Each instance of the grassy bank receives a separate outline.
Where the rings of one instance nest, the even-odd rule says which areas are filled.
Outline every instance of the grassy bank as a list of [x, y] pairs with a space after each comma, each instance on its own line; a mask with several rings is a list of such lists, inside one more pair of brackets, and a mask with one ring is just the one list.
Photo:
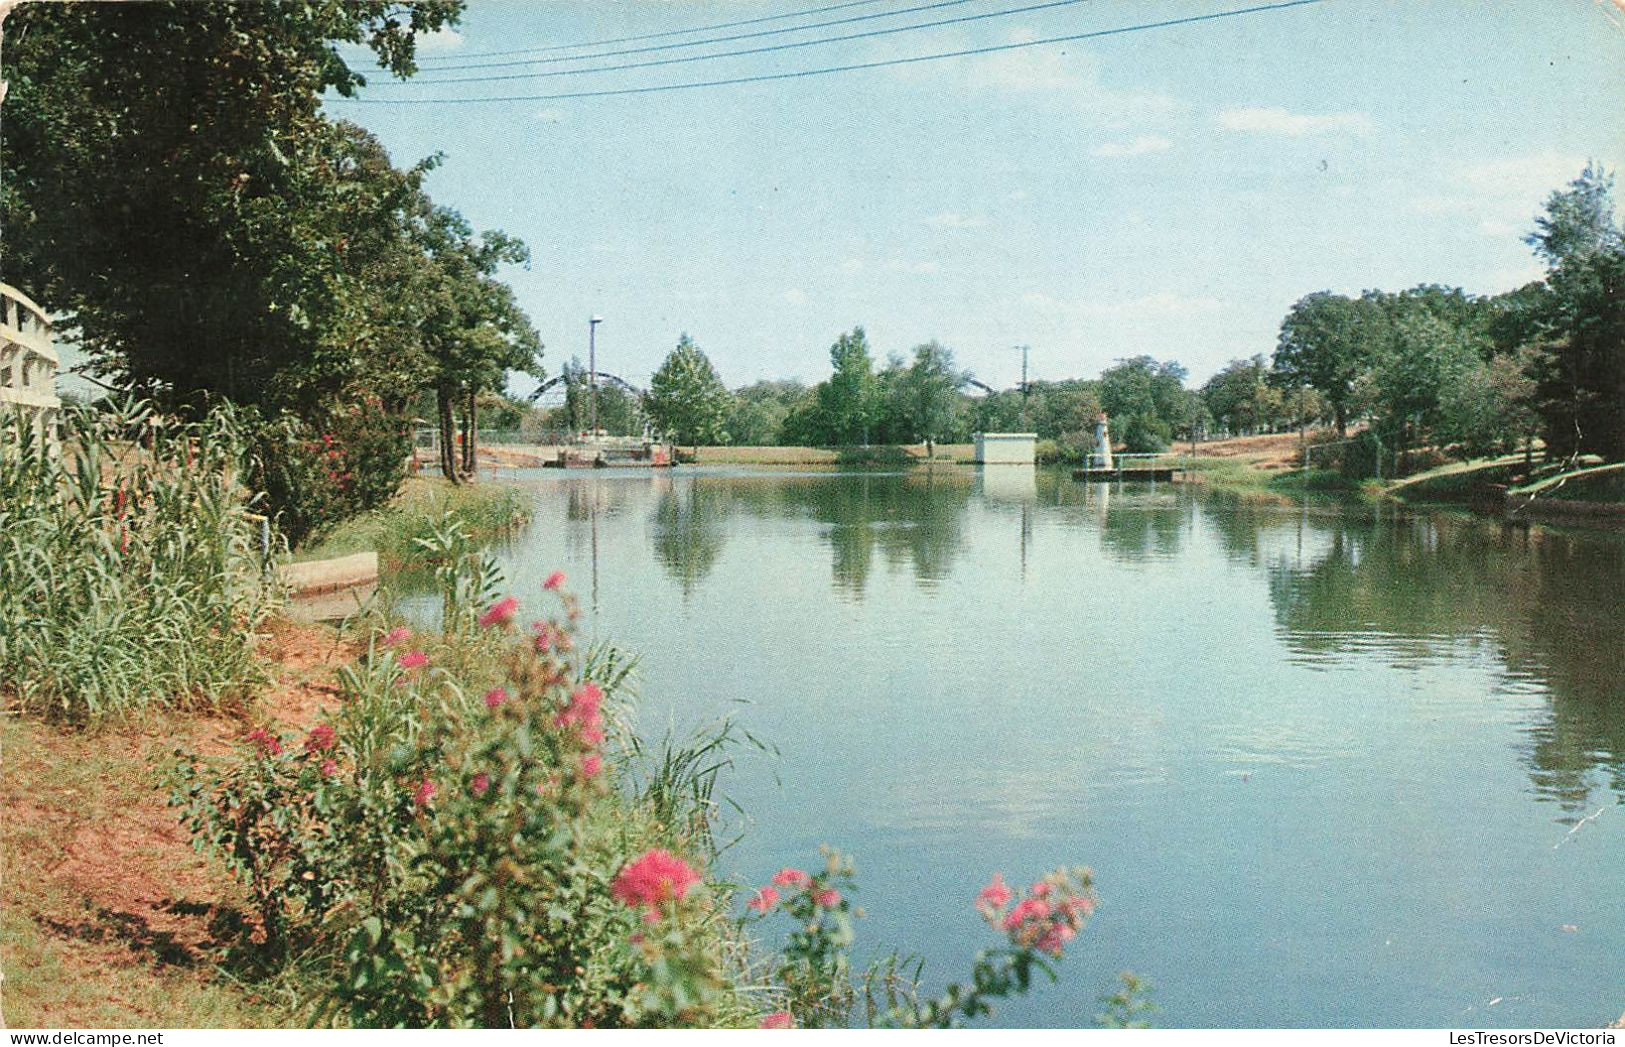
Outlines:
[[384, 569], [400, 568], [421, 559], [415, 540], [428, 537], [448, 512], [455, 513], [471, 536], [478, 541], [498, 536], [527, 521], [531, 510], [527, 499], [521, 490], [500, 483], [483, 482], [455, 485], [435, 477], [409, 477], [394, 500], [384, 508], [348, 520], [317, 543], [294, 551], [290, 558], [294, 562], [324, 559], [375, 550]]

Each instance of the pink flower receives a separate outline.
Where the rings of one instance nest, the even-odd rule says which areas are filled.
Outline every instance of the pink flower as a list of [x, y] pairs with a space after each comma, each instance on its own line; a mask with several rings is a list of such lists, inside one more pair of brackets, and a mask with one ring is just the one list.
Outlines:
[[304, 743], [304, 751], [308, 754], [330, 751], [336, 745], [336, 732], [331, 724], [324, 723], [316, 726], [309, 734]]
[[479, 772], [471, 781], [470, 787], [475, 796], [483, 796], [490, 788], [490, 778], [488, 774], [484, 772]]
[[1034, 882], [1029, 889], [1029, 893], [1034, 897], [1041, 898], [1047, 897], [1051, 893], [1052, 885], [1046, 881], [1041, 881]]
[[575, 690], [567, 707], [555, 717], [555, 727], [566, 728], [575, 725], [579, 727], [581, 738], [588, 745], [599, 745], [604, 738], [600, 708], [603, 693], [597, 685], [588, 681]]
[[815, 897], [815, 904], [821, 907], [832, 909], [839, 905], [841, 901], [841, 894], [835, 889], [827, 888], [819, 892]]
[[561, 588], [565, 581], [565, 574], [561, 571], [555, 571], [548, 576], [543, 585], [544, 590], [555, 591]]
[[432, 780], [425, 778], [418, 786], [414, 793], [413, 799], [416, 806], [422, 809], [428, 805], [437, 791], [437, 787]]
[[1048, 919], [1051, 911], [1049, 904], [1040, 898], [1028, 898], [1020, 902], [1005, 918], [1003, 926], [1006, 931], [1015, 931], [1028, 921]]
[[255, 744], [262, 755], [269, 756], [280, 755], [283, 750], [279, 739], [265, 728], [261, 727], [249, 732], [245, 740]]
[[1050, 925], [1039, 938], [1037, 942], [1037, 948], [1056, 957], [1061, 956], [1065, 943], [1076, 937], [1076, 930], [1067, 923], [1057, 923]]
[[772, 886], [764, 886], [758, 890], [753, 898], [747, 905], [748, 910], [758, 913], [765, 913], [775, 906], [780, 898], [779, 892]]
[[592, 779], [600, 773], [602, 768], [602, 759], [598, 754], [592, 753], [583, 758], [580, 765], [580, 774], [583, 779]]
[[783, 868], [773, 876], [771, 881], [775, 886], [797, 889], [803, 889], [811, 884], [811, 876], [803, 871], [791, 868]]
[[504, 627], [511, 624], [519, 605], [517, 599], [510, 595], [492, 605], [478, 620], [479, 624], [483, 627], [500, 625]]
[[701, 882], [701, 876], [680, 858], [663, 849], [652, 849], [622, 868], [612, 882], [612, 897], [630, 907], [643, 907], [645, 920], [651, 922], [659, 919], [659, 907], [669, 901], [681, 900], [693, 886]]
[[400, 666], [404, 669], [410, 670], [419, 668], [428, 664], [429, 660], [428, 656], [420, 651], [414, 650], [400, 656], [399, 661]]
[[411, 631], [405, 627], [397, 627], [389, 632], [384, 638], [382, 642], [384, 647], [392, 647], [406, 641], [411, 635]]
[[795, 1028], [793, 1017], [788, 1011], [781, 1010], [770, 1013], [759, 1022], [758, 1029], [791, 1029]]
[[338, 766], [335, 760], [327, 759], [320, 765], [320, 773], [323, 778], [331, 778], [337, 775], [338, 771]]
[[1008, 904], [1012, 896], [1012, 892], [1005, 883], [1001, 874], [995, 873], [989, 884], [980, 891], [976, 898], [975, 907], [983, 916], [988, 918]]
[[495, 709], [506, 703], [509, 697], [505, 689], [501, 687], [496, 687], [486, 693], [484, 697], [485, 706], [489, 709]]

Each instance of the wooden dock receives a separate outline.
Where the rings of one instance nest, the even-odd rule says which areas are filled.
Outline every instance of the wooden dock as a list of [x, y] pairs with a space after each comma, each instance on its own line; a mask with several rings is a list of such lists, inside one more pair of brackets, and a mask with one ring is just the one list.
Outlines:
[[1140, 467], [1110, 468], [1090, 467], [1073, 470], [1072, 476], [1074, 480], [1090, 482], [1173, 482], [1177, 470], [1172, 467]]

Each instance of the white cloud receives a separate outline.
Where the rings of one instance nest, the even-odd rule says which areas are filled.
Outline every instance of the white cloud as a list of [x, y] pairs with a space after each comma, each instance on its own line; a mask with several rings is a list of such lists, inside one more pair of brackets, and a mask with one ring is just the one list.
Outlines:
[[1170, 149], [1173, 144], [1169, 139], [1155, 135], [1142, 135], [1125, 142], [1106, 142], [1092, 151], [1094, 156], [1109, 158], [1121, 158], [1138, 156]]
[[[947, 89], [995, 92], [1065, 109], [1068, 119], [1099, 127], [1131, 127], [1182, 113], [1189, 107], [1171, 96], [1155, 91], [1114, 88], [1103, 81], [1099, 64], [1091, 54], [1075, 47], [1053, 46], [998, 52], [949, 63], [899, 67], [892, 74], [898, 78], [922, 83], [951, 81]], [[1036, 39], [1039, 34], [1028, 28], [1007, 33], [1003, 42], [1020, 43]], [[973, 41], [964, 37], [963, 41], [968, 47]]]
[[783, 294], [783, 299], [788, 303], [795, 305], [803, 305], [807, 300], [807, 296], [805, 292], [798, 288], [794, 288], [787, 291]]
[[985, 217], [963, 215], [956, 212], [945, 212], [923, 219], [923, 223], [934, 228], [944, 229], [963, 230], [985, 227], [989, 223]]
[[1215, 121], [1224, 129], [1237, 132], [1281, 135], [1291, 137], [1300, 137], [1346, 131], [1357, 134], [1370, 133], [1376, 126], [1365, 113], [1353, 112], [1318, 114], [1296, 113], [1281, 107], [1254, 107], [1229, 108], [1215, 115]]
[[564, 122], [566, 118], [566, 114], [561, 109], [555, 108], [545, 108], [534, 114], [535, 121], [551, 124], [558, 124]]
[[1430, 184], [1406, 200], [1407, 209], [1416, 214], [1449, 216], [1464, 224], [1473, 223], [1482, 234], [1503, 239], [1517, 236], [1530, 229], [1549, 192], [1561, 188], [1578, 175], [1586, 163], [1584, 157], [1553, 151], [1506, 156], [1464, 164], [1455, 159], [1440, 159]]
[[442, 28], [434, 32], [418, 36], [416, 40], [416, 48], [419, 54], [452, 51], [461, 48], [464, 42], [463, 36], [455, 30], [450, 28]]

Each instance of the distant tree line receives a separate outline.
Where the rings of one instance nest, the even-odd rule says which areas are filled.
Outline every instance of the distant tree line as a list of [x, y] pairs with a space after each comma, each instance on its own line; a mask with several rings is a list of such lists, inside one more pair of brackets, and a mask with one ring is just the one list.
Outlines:
[[1098, 413], [1109, 414], [1115, 442], [1130, 451], [1161, 451], [1177, 440], [1284, 432], [1329, 424], [1341, 440], [1360, 430], [1345, 458], [1358, 471], [1422, 446], [1463, 457], [1528, 447], [1538, 438], [1554, 457], [1594, 454], [1611, 461], [1625, 457], [1625, 241], [1612, 199], [1613, 176], [1592, 163], [1569, 185], [1552, 193], [1527, 241], [1548, 266], [1547, 278], [1497, 296], [1472, 296], [1458, 288], [1429, 283], [1399, 292], [1370, 290], [1353, 297], [1322, 290], [1299, 299], [1284, 317], [1273, 355], [1234, 360], [1197, 389], [1187, 389], [1181, 364], [1140, 356], [1120, 360], [1096, 377], [1030, 382], [1021, 388], [974, 396], [950, 349], [934, 341], [878, 362], [861, 326], [840, 335], [829, 348], [830, 378], [811, 386], [792, 380], [762, 381], [728, 392], [704, 353], [685, 335], [657, 375], [647, 406], [652, 423], [688, 443], [826, 446], [961, 442], [977, 431], [1029, 431], [1071, 450], [1087, 449]]

